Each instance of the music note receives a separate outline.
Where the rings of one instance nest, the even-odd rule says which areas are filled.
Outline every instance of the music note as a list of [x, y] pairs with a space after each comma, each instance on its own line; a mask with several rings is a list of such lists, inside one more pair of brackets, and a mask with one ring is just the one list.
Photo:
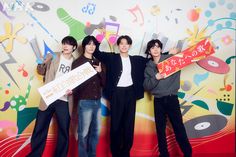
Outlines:
[[82, 9], [82, 12], [85, 13], [87, 13], [91, 15], [94, 14], [95, 10], [96, 4], [90, 3], [88, 3], [86, 7], [85, 5]]
[[139, 22], [140, 26], [143, 26], [144, 22], [144, 17], [142, 12], [139, 6], [137, 5], [133, 8], [127, 10], [130, 11], [131, 14], [134, 15], [135, 19], [134, 18], [133, 22], [138, 22], [138, 17], [136, 13], [137, 11], [140, 15], [141, 20], [140, 24]]
[[96, 38], [100, 43], [105, 37], [108, 40], [109, 44], [113, 44], [111, 45], [115, 44], [116, 40], [117, 39], [119, 30], [120, 24], [117, 23], [105, 22], [105, 27], [102, 31], [100, 35], [99, 33], [96, 37]]
[[223, 90], [230, 91], [232, 90], [232, 86], [230, 84], [226, 84], [226, 81], [228, 77], [228, 75], [225, 75], [224, 78], [224, 87], [219, 89], [221, 90], [219, 91], [225, 91]]
[[106, 36], [108, 40], [109, 43], [111, 44], [115, 44], [116, 40], [117, 39], [120, 25], [121, 24], [115, 23], [106, 22], [105, 24], [106, 32]]
[[23, 77], [27, 77], [28, 76], [28, 72], [24, 69], [25, 65], [24, 64], [20, 66], [19, 67], [17, 71], [19, 72], [23, 71], [22, 75]]

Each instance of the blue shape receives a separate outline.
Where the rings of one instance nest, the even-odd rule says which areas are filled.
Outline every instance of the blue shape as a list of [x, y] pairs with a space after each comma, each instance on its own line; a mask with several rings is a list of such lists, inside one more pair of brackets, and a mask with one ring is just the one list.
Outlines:
[[220, 5], [224, 5], [225, 1], [226, 0], [218, 0], [218, 4]]
[[226, 23], [225, 24], [227, 28], [230, 28], [232, 26], [232, 22], [230, 21], [226, 21]]
[[214, 20], [209, 20], [208, 23], [209, 26], [213, 26], [214, 24]]
[[193, 80], [196, 85], [199, 86], [200, 82], [201, 82], [207, 79], [209, 75], [209, 72], [208, 72], [204, 74], [195, 74]]
[[101, 110], [102, 116], [109, 116], [110, 114], [110, 110], [103, 104], [101, 104]]
[[230, 12], [230, 18], [236, 19], [236, 12], [232, 12], [231, 14]]
[[225, 115], [230, 116], [232, 113], [232, 109], [233, 111], [234, 104], [220, 101], [217, 101], [217, 107], [220, 112]]
[[209, 108], [206, 102], [205, 102], [201, 100], [195, 100], [190, 103], [197, 105], [195, 106], [198, 106], [207, 110], [209, 110]]
[[231, 10], [232, 8], [233, 10], [233, 6], [234, 7], [232, 3], [228, 3], [230, 4], [227, 4], [227, 9]]
[[216, 7], [216, 3], [214, 2], [210, 2], [209, 5], [210, 8], [215, 8]]
[[217, 30], [222, 30], [223, 27], [222, 24], [217, 24], [216, 27]]
[[206, 10], [208, 11], [205, 11], [205, 15], [206, 17], [210, 17], [212, 14], [210, 10]]
[[48, 53], [48, 52], [52, 54], [53, 56], [53, 60], [56, 56], [56, 54], [49, 48], [45, 42], [44, 40], [44, 59], [45, 59]]
[[178, 92], [177, 94], [179, 98], [183, 99], [185, 97], [185, 93], [183, 92]]
[[37, 64], [43, 64], [43, 61], [39, 58], [36, 59]]

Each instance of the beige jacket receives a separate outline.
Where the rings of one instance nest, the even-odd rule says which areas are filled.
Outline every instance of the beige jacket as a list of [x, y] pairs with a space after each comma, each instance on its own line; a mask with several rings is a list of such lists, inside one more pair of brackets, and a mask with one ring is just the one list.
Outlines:
[[[54, 80], [55, 78], [56, 73], [59, 65], [61, 53], [58, 53], [55, 58], [56, 59], [52, 59], [52, 55], [50, 54], [48, 54], [43, 64], [38, 65], [37, 67], [37, 71], [40, 75], [44, 75], [44, 82], [45, 84]], [[73, 102], [73, 98], [71, 94], [70, 96], [68, 96], [69, 109], [70, 115], [72, 114]], [[39, 110], [43, 111], [47, 109], [48, 106], [47, 106], [42, 98], [40, 99]]]

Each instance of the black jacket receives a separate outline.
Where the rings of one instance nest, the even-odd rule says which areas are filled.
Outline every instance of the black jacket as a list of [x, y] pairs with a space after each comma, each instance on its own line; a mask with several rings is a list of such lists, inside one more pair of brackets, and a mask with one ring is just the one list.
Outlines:
[[[120, 54], [111, 53], [107, 52], [101, 52], [97, 50], [93, 53], [96, 58], [104, 63], [106, 67], [106, 84], [104, 90], [104, 96], [109, 100], [110, 100], [114, 90], [116, 89], [118, 82], [122, 73], [122, 63]], [[149, 59], [145, 58], [141, 56], [128, 56], [130, 57], [131, 67], [131, 75], [133, 83], [134, 90], [136, 98], [136, 100], [140, 99], [144, 97], [144, 90], [143, 86], [144, 76], [144, 71], [146, 64]]]

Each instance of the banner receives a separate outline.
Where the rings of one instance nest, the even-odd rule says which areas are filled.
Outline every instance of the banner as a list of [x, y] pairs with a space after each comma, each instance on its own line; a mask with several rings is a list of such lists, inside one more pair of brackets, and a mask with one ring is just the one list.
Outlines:
[[38, 89], [39, 92], [46, 104], [49, 105], [53, 102], [58, 99], [66, 93], [66, 90], [70, 89], [71, 90], [73, 89], [97, 73], [90, 63], [87, 62], [66, 74], [60, 77], [55, 79], [54, 81], [50, 82], [43, 86], [39, 88]]
[[205, 58], [210, 55], [214, 53], [214, 49], [209, 40], [210, 39], [204, 39], [195, 45], [173, 56], [157, 64], [157, 68], [159, 69], [160, 74], [164, 75], [164, 77], [167, 77], [175, 73], [188, 65], [198, 61]]

